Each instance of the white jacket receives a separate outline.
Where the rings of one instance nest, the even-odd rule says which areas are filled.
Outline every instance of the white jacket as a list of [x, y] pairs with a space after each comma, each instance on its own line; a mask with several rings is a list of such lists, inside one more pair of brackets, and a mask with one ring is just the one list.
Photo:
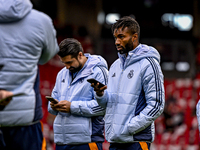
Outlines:
[[93, 78], [104, 84], [107, 84], [107, 77], [108, 73], [106, 61], [100, 56], [94, 55], [85, 54], [88, 59], [81, 70], [77, 74], [73, 81], [71, 74], [68, 69], [64, 68], [58, 73], [56, 81], [54, 88], [52, 92], [52, 97], [60, 101], [63, 100], [67, 100], [71, 102], [70, 113], [65, 113], [54, 111], [48, 104], [48, 111], [56, 116], [53, 127], [54, 127], [54, 142], [57, 144], [80, 144], [94, 142], [104, 142], [104, 122], [103, 118], [105, 113], [105, 109], [98, 105], [97, 101], [94, 97], [94, 91], [87, 79]]
[[26, 125], [31, 124], [36, 121], [39, 121], [42, 117], [42, 107], [41, 98], [39, 92], [39, 78], [36, 79], [38, 72], [38, 64], [44, 64], [54, 56], [59, 50], [56, 37], [56, 32], [53, 26], [52, 21], [49, 16], [43, 13], [36, 10], [32, 9], [32, 3], [28, 0], [0, 0], [0, 64], [3, 64], [4, 66], [0, 72], [0, 89], [11, 91], [15, 94], [19, 93], [23, 93], [23, 96], [14, 97], [11, 101], [0, 113], [0, 126], [7, 126]]
[[164, 109], [165, 97], [164, 93], [163, 76], [161, 69], [159, 64], [160, 56], [156, 49], [152, 47], [146, 45], [140, 44], [134, 50], [130, 51], [126, 58], [122, 55], [119, 54], [119, 58], [114, 62], [110, 68], [107, 89], [102, 97], [95, 96], [100, 106], [106, 108], [105, 123], [105, 132], [106, 140], [111, 143], [132, 143], [137, 141], [141, 141], [152, 142], [154, 139], [154, 120], [161, 115]]

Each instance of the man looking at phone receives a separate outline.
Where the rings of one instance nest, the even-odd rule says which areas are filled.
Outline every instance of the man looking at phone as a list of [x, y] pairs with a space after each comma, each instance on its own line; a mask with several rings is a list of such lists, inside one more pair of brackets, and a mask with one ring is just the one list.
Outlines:
[[109, 71], [108, 85], [98, 89], [98, 85], [91, 84], [96, 92], [95, 96], [100, 106], [106, 108], [105, 123], [105, 136], [108, 142], [110, 142], [110, 150], [150, 150], [150, 143], [153, 142], [155, 133], [154, 124], [154, 120], [163, 113], [165, 97], [164, 96], [163, 75], [159, 64], [160, 56], [155, 48], [139, 43], [140, 27], [136, 20], [127, 16], [118, 20], [113, 24], [112, 29], [119, 58], [112, 64]]
[[95, 149], [102, 150], [102, 143], [104, 142], [104, 138], [103, 134], [104, 130], [104, 122], [103, 117], [106, 110], [99, 106], [94, 96], [94, 92], [87, 79], [93, 78], [104, 84], [108, 83], [107, 82], [107, 73], [108, 75], [107, 65], [106, 61], [100, 56], [96, 55], [84, 54], [83, 49], [79, 41], [75, 39], [71, 38], [67, 38], [62, 41], [59, 45], [60, 51], [58, 52], [61, 62], [66, 66], [57, 74], [56, 82], [51, 96], [60, 102], [56, 104], [51, 102], [48, 107], [48, 111], [52, 114], [56, 115], [54, 122], [54, 141], [56, 144], [56, 150], [86, 150]]

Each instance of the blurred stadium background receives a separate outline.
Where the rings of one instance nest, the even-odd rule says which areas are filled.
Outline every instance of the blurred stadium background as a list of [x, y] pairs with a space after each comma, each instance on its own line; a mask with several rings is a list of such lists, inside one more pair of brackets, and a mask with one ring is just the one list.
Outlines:
[[[126, 15], [130, 15], [138, 21], [141, 27], [141, 31], [140, 42], [146, 44], [156, 47], [161, 55], [161, 65], [165, 78], [165, 89], [166, 103], [164, 112], [155, 122], [156, 128], [155, 135], [155, 141], [152, 143], [151, 150], [199, 150], [199, 133], [195, 108], [199, 99], [200, 85], [200, 0], [136, 0], [125, 0], [121, 1], [107, 0], [31, 0], [35, 9], [39, 10], [49, 15], [53, 20], [54, 25], [57, 31], [57, 35], [58, 43], [65, 38], [70, 37], [77, 38], [82, 44], [85, 52], [102, 55], [107, 60], [109, 67], [117, 57], [114, 41], [110, 28], [113, 22], [118, 18]], [[63, 66], [60, 62], [57, 55], [45, 65], [40, 67], [41, 92], [43, 101], [43, 107], [44, 115], [43, 119], [44, 127], [44, 135], [47, 141], [47, 150], [54, 150], [53, 133], [52, 125], [55, 116], [53, 116], [47, 112], [47, 102], [44, 96], [50, 95], [55, 82], [56, 76], [58, 72]], [[104, 150], [108, 150], [109, 143], [105, 140], [104, 145]]]

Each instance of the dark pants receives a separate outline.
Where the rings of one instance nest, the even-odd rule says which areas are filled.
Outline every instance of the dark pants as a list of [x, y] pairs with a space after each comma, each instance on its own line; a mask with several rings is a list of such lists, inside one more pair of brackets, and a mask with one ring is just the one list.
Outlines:
[[1, 130], [0, 131], [0, 150], [4, 150], [5, 146], [5, 143], [3, 139], [3, 134]]
[[56, 145], [56, 150], [103, 150], [102, 145], [102, 143], [90, 143], [88, 144], [74, 145]]
[[0, 137], [0, 149], [3, 150], [42, 150], [42, 146], [46, 145], [46, 143], [43, 143], [43, 137], [41, 124], [40, 122], [33, 125], [28, 126], [6, 127], [0, 127], [0, 132], [1, 130]]
[[133, 143], [122, 143], [124, 144], [118, 143], [111, 143], [109, 149], [110, 150], [150, 150], [150, 143], [144, 142], [137, 142]]

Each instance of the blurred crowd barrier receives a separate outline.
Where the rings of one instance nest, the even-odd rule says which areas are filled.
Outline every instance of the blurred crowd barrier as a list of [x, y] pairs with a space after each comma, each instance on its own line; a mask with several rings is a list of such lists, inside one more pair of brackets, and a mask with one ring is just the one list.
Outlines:
[[[199, 133], [197, 120], [196, 115], [196, 105], [200, 97], [199, 95], [200, 89], [200, 77], [197, 76], [195, 79], [165, 79], [164, 83], [166, 100], [165, 109], [163, 113], [160, 117], [156, 119], [155, 124], [156, 128], [155, 133], [155, 139], [151, 146], [151, 150], [199, 150]], [[54, 150], [55, 146], [53, 139], [53, 127], [52, 127], [55, 116], [49, 114], [47, 110], [47, 106], [48, 102], [45, 98], [46, 95], [50, 95], [55, 83], [57, 73], [58, 73], [63, 66], [60, 62], [58, 57], [56, 55], [50, 62], [45, 65], [40, 66], [40, 77], [41, 93], [43, 101], [43, 109], [44, 115], [43, 119], [44, 127], [44, 135], [46, 139], [47, 143], [47, 150]], [[108, 150], [109, 144], [106, 140], [103, 144], [104, 150]]]

